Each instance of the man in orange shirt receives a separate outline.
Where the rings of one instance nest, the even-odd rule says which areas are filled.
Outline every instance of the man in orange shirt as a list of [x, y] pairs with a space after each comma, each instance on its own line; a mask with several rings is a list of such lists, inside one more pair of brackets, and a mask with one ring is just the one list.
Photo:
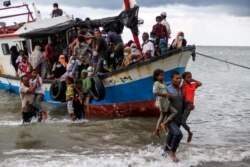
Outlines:
[[194, 102], [195, 90], [203, 84], [201, 82], [196, 80], [192, 78], [192, 76], [191, 72], [184, 72], [182, 76], [182, 77], [184, 80], [182, 87], [182, 93], [184, 97], [185, 101], [185, 107], [184, 111], [182, 115], [182, 122], [181, 124], [183, 127], [188, 133], [188, 137], [187, 141], [188, 143], [191, 142], [193, 134], [190, 130], [190, 128], [187, 124], [186, 122], [189, 115], [192, 109], [193, 111], [194, 107]]

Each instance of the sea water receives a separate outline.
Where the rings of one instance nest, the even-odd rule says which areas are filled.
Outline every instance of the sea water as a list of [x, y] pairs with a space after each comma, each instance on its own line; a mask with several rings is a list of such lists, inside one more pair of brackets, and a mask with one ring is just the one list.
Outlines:
[[[197, 55], [195, 63], [191, 59], [188, 65], [187, 70], [192, 72], [194, 78], [202, 82], [203, 86], [197, 90], [195, 100], [195, 108], [188, 119], [188, 122], [194, 134], [193, 139], [191, 143], [186, 143], [187, 137], [187, 133], [182, 129], [184, 136], [177, 152], [180, 162], [174, 164], [169, 158], [161, 156], [162, 150], [166, 137], [162, 133], [160, 139], [151, 136], [156, 124], [157, 118], [130, 118], [103, 120], [99, 119], [71, 122], [64, 107], [58, 108], [44, 104], [44, 107], [50, 110], [50, 119], [44, 123], [33, 123], [29, 125], [22, 125], [20, 109], [21, 106], [19, 96], [5, 92], [1, 89], [0, 94], [0, 167], [82, 167], [172, 167], [207, 166], [205, 167], [219, 166], [232, 167], [239, 166], [243, 167], [250, 166], [250, 74], [250, 70], [234, 66]], [[250, 66], [250, 47], [197, 47], [197, 52], [246, 66]]]

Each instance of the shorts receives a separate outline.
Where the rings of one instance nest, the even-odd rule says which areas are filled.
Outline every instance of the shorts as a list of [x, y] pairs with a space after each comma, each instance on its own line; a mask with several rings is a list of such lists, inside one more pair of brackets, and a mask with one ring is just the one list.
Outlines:
[[73, 102], [74, 101], [67, 101], [67, 109], [69, 114], [70, 114], [74, 113]]

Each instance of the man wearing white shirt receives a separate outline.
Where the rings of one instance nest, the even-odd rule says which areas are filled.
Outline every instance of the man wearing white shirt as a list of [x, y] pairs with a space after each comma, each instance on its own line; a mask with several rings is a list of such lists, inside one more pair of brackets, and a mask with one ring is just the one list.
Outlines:
[[[162, 12], [161, 15], [162, 19], [161, 24], [166, 26], [168, 34], [168, 38], [170, 38], [171, 30], [170, 25], [167, 21], [166, 19], [167, 15], [167, 13], [166, 12]], [[168, 43], [168, 39], [166, 39], [167, 41], [166, 42]]]
[[142, 48], [142, 53], [145, 60], [149, 59], [150, 57], [154, 57], [154, 54], [155, 50], [154, 45], [149, 39], [149, 34], [145, 32], [144, 32], [142, 36], [143, 41]]

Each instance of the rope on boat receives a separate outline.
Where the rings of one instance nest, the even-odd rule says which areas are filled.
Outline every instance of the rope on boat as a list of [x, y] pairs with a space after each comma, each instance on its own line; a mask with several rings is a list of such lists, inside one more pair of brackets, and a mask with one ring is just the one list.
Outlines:
[[245, 66], [231, 62], [229, 62], [229, 61], [216, 58], [215, 58], [211, 56], [196, 52], [196, 54], [197, 54], [204, 57], [216, 60], [221, 62], [225, 62], [225, 63], [229, 64], [243, 68], [248, 69], [250, 69], [250, 67]]

